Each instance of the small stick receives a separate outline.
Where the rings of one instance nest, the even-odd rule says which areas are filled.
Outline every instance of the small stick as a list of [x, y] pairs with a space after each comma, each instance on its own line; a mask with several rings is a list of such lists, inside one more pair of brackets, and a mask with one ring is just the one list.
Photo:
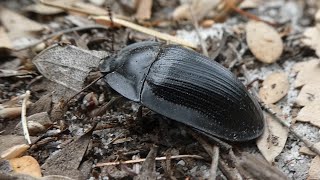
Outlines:
[[[147, 159], [144, 158], [143, 159], [139, 159], [131, 160], [120, 162], [112, 162], [102, 163], [98, 163], [94, 166], [97, 167], [108, 166], [113, 165], [128, 164], [132, 164], [136, 163], [143, 162]], [[175, 156], [170, 156], [170, 159], [175, 159], [188, 158], [201, 159], [205, 159], [201, 156], [197, 155], [177, 155]], [[167, 157], [156, 157], [155, 160], [158, 161], [167, 160]]]
[[214, 145], [213, 147], [213, 151], [212, 160], [210, 171], [211, 177], [208, 179], [212, 180], [215, 180], [217, 175], [217, 171], [219, 159], [219, 147]]
[[268, 24], [272, 26], [276, 26], [277, 24], [264, 20], [253, 14], [247, 12], [235, 6], [234, 5], [231, 1], [232, 0], [226, 0], [226, 5], [234, 11], [245, 17], [249, 18], [247, 19], [252, 19], [258, 21], [260, 21]]
[[28, 130], [27, 123], [26, 110], [27, 112], [27, 102], [29, 99], [30, 95], [30, 91], [28, 90], [27, 90], [24, 97], [22, 104], [21, 117], [22, 126], [25, 139], [27, 140], [28, 144], [31, 144], [31, 142]]
[[89, 29], [108, 29], [108, 27], [100, 25], [88, 25], [90, 26], [78, 27], [72, 28], [55, 32], [49, 35], [43, 37], [39, 40], [36, 41], [32, 43], [27, 46], [19, 48], [20, 49], [14, 49], [14, 51], [19, 51], [33, 47], [41, 43], [42, 42], [52, 38], [58, 36], [69, 33], [77, 31], [81, 31]]
[[[194, 44], [180, 38], [163, 33], [150, 29], [144, 27], [125, 20], [118, 18], [115, 14], [112, 18], [112, 23], [121, 25], [149, 35], [154, 36], [160, 39], [170, 42], [172, 42], [195, 49], [198, 47]], [[80, 13], [88, 15], [93, 15], [97, 17], [92, 17], [92, 19], [97, 20], [105, 21], [106, 22], [110, 22], [110, 18], [107, 11], [104, 13], [99, 13], [92, 11], [83, 9], [75, 8], [74, 7], [63, 4], [57, 3], [50, 1], [50, 2], [46, 0], [40, 0], [41, 3], [50, 6], [63, 9]]]

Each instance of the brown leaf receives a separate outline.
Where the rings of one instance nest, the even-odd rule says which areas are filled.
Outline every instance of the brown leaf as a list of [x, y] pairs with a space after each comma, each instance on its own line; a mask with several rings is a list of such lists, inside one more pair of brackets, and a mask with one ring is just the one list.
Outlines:
[[287, 93], [289, 89], [289, 84], [287, 75], [283, 72], [277, 72], [269, 75], [264, 81], [262, 86], [259, 91], [259, 95], [262, 100], [264, 103], [269, 104], [275, 103], [284, 97]]
[[[266, 124], [264, 132], [257, 141], [257, 144], [258, 148], [267, 161], [271, 163], [282, 151], [285, 145], [287, 138], [288, 134], [288, 130], [284, 127], [271, 116], [269, 114], [265, 113], [266, 120]], [[280, 109], [276, 106], [274, 105], [270, 105], [271, 108], [278, 114], [282, 114]]]
[[281, 38], [279, 34], [274, 28], [270, 26], [265, 23], [256, 21], [251, 21], [247, 23], [246, 28], [246, 36], [247, 34], [246, 40], [249, 47], [249, 48], [255, 57], [260, 61], [266, 63], [272, 63], [279, 59], [282, 53], [283, 49], [283, 43]]
[[34, 177], [41, 177], [41, 171], [40, 166], [36, 159], [35, 159], [31, 156], [22, 156], [24, 157], [11, 159], [9, 161], [14, 171], [14, 172], [24, 174], [30, 175]]
[[[78, 169], [89, 144], [93, 130], [95, 127], [94, 125], [89, 131], [80, 137], [76, 140], [69, 144], [67, 146], [57, 153], [50, 156], [42, 166], [42, 169], [44, 169], [44, 174], [47, 175], [62, 175], [70, 177], [76, 179], [83, 179], [85, 175], [81, 173]], [[65, 163], [60, 163], [63, 162]]]
[[320, 173], [319, 169], [320, 165], [320, 157], [318, 156], [316, 156], [312, 161], [310, 166], [308, 174], [308, 178], [306, 179], [311, 180], [316, 180], [320, 179]]
[[136, 18], [142, 20], [146, 20], [151, 18], [152, 8], [153, 0], [138, 0], [138, 4], [137, 11], [135, 15]]
[[319, 83], [320, 72], [320, 68], [319, 59], [315, 59], [307, 61], [296, 63], [293, 67], [292, 69], [293, 71], [298, 73], [295, 80], [294, 85], [295, 88], [300, 87], [306, 84], [315, 84]]
[[320, 103], [319, 101], [315, 101], [306, 106], [301, 109], [296, 118], [297, 121], [306, 122], [308, 122], [318, 127], [320, 127]]
[[301, 106], [306, 106], [312, 103], [312, 102], [319, 101], [320, 99], [320, 82], [317, 83], [313, 83], [304, 85], [299, 93], [299, 94], [296, 99], [296, 103]]

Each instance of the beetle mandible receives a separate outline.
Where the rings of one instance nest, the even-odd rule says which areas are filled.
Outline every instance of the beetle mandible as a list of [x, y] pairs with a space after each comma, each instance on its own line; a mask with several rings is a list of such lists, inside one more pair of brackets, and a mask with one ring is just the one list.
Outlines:
[[263, 132], [264, 126], [264, 121], [262, 111], [258, 103], [249, 93], [244, 86], [235, 75], [221, 65], [196, 52], [177, 45], [166, 45], [158, 42], [148, 41], [131, 44], [124, 48], [117, 54], [104, 58], [99, 67], [101, 72], [106, 75], [104, 79], [113, 89], [128, 99], [139, 103], [160, 114], [172, 119], [190, 126], [209, 135], [232, 141], [245, 141], [257, 138]]

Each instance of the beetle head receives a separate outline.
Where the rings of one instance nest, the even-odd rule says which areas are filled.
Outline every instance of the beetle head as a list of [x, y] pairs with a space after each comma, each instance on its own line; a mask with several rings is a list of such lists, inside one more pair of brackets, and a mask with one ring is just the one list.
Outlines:
[[104, 74], [107, 74], [116, 70], [119, 66], [120, 65], [116, 59], [117, 59], [117, 56], [115, 55], [110, 55], [112, 56], [108, 56], [104, 58], [102, 58], [99, 66], [100, 72]]

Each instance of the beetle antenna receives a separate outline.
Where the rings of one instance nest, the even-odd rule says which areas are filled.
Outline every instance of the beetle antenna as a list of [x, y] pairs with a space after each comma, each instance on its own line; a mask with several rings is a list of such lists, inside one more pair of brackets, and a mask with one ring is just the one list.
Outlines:
[[89, 88], [90, 87], [105, 76], [107, 74], [103, 74], [105, 75], [102, 75], [93, 81], [88, 85], [75, 94], [67, 100], [65, 104], [67, 104], [74, 98], [82, 92]]

